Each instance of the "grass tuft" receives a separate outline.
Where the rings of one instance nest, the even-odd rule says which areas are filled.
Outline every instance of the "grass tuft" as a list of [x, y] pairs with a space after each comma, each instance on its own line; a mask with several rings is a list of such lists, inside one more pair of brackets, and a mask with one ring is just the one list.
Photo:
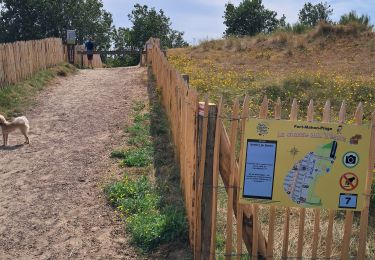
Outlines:
[[41, 90], [45, 88], [50, 81], [57, 76], [66, 76], [76, 71], [75, 67], [68, 64], [59, 64], [61, 65], [44, 70], [39, 71], [29, 79], [13, 85], [3, 86], [5, 87], [0, 88], [0, 114], [1, 114], [7, 117], [14, 117], [18, 116], [28, 107], [34, 103], [34, 98]]
[[148, 146], [144, 147], [138, 148], [140, 147], [131, 148], [123, 153], [122, 156], [123, 156], [123, 160], [121, 164], [122, 166], [133, 167], [143, 167], [147, 166], [151, 164], [153, 160], [153, 154], [152, 147]]

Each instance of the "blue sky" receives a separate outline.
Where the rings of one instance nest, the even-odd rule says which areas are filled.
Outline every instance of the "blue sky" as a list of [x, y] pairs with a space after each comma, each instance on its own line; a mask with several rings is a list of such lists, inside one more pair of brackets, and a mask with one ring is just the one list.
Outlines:
[[[130, 13], [135, 3], [144, 4], [157, 9], [163, 9], [167, 16], [171, 18], [172, 26], [174, 29], [185, 32], [185, 38], [189, 43], [194, 44], [204, 39], [210, 39], [221, 38], [225, 28], [222, 17], [224, 13], [225, 5], [229, 0], [211, 0], [207, 1], [191, 0], [141, 0], [137, 1], [127, 0], [103, 0], [104, 8], [113, 14], [114, 23], [116, 27], [130, 27], [131, 25], [128, 20], [127, 14]], [[375, 23], [375, 0], [327, 0], [328, 4], [334, 9], [333, 20], [338, 20], [341, 15], [355, 9], [358, 14], [366, 14], [370, 16], [373, 24]], [[298, 12], [306, 1], [302, 0], [262, 0], [266, 8], [276, 11], [280, 18], [284, 13], [287, 18], [287, 22], [293, 23], [297, 21], [298, 17]], [[233, 4], [237, 5], [242, 0], [230, 0]], [[323, 0], [313, 0], [312, 3], [318, 3]]]

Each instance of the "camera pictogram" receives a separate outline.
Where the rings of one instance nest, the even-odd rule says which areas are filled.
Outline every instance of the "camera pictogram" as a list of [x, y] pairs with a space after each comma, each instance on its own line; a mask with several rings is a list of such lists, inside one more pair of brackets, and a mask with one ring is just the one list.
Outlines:
[[343, 157], [343, 163], [346, 167], [351, 168], [355, 167], [359, 162], [359, 157], [357, 153], [353, 152], [347, 152]]

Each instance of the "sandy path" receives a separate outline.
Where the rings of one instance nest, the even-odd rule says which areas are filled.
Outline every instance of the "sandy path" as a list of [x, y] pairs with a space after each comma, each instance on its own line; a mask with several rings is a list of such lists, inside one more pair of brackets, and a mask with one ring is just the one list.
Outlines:
[[108, 207], [98, 184], [102, 179], [110, 162], [108, 155], [117, 139], [123, 137], [123, 127], [134, 100], [147, 96], [145, 76], [146, 72], [144, 68], [128, 68], [85, 70], [76, 75], [60, 79], [56, 83], [41, 94], [35, 107], [26, 113], [31, 125], [31, 146], [15, 146], [23, 142], [22, 136], [12, 133], [9, 138], [10, 149], [0, 149], [0, 259], [132, 259], [137, 257], [126, 240], [122, 226]]

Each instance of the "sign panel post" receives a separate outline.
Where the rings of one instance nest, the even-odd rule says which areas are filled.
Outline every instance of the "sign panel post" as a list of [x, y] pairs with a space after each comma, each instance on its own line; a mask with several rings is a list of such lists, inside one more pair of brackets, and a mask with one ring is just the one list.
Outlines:
[[369, 125], [351, 125], [320, 123], [298, 122], [275, 120], [249, 119], [246, 123], [244, 148], [246, 156], [241, 165], [241, 192], [240, 203], [267, 204], [277, 206], [312, 208], [338, 209], [360, 211], [365, 207], [365, 195], [366, 179], [369, 157], [371, 129]]
[[67, 45], [68, 57], [68, 61], [70, 64], [74, 64], [75, 57], [75, 53], [76, 37], [76, 30], [67, 30]]

